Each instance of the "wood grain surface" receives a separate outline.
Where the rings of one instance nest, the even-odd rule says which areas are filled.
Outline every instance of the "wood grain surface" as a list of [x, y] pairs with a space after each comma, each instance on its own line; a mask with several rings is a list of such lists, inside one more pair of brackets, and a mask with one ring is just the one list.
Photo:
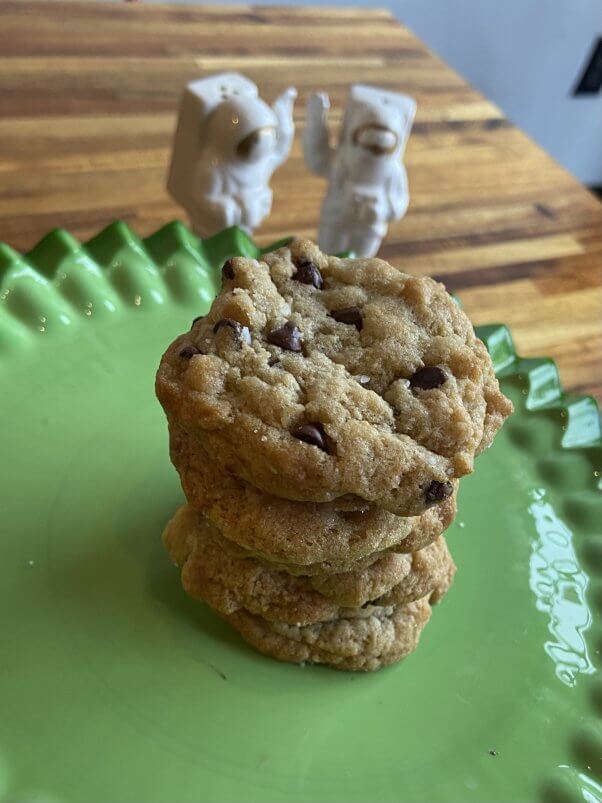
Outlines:
[[503, 113], [433, 55], [387, 12], [352, 9], [168, 6], [70, 2], [0, 2], [0, 240], [26, 251], [52, 227], [63, 226], [82, 239], [119, 217], [145, 236], [181, 212], [165, 194], [165, 176], [179, 93], [184, 83], [206, 73], [228, 69], [242, 71], [258, 84], [269, 101], [291, 83], [300, 90], [295, 112], [298, 133], [290, 160], [274, 175], [274, 212], [256, 236], [261, 243], [289, 234], [314, 236], [325, 183], [305, 170], [300, 145], [305, 103], [310, 93], [320, 88], [330, 93], [334, 119], [339, 119], [349, 84], [360, 81], [402, 90], [417, 97], [418, 113], [406, 158], [411, 190], [411, 209], [402, 222], [392, 225], [380, 255], [409, 272], [433, 274], [458, 294], [475, 323], [508, 323], [522, 355], [547, 355], [557, 359], [565, 388], [602, 396], [602, 207], [596, 199], [503, 117]]

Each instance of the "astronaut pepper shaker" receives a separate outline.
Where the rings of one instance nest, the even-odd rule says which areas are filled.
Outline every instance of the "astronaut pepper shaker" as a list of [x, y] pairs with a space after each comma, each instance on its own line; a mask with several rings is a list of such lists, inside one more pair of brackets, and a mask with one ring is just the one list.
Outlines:
[[409, 195], [406, 171], [401, 161], [416, 111], [416, 103], [411, 97], [365, 85], [355, 85], [351, 88], [336, 150], [330, 146], [327, 116], [329, 105], [328, 95], [320, 93], [310, 96], [307, 108], [307, 121], [303, 141], [304, 158], [309, 168], [317, 174], [328, 178], [328, 189], [322, 206], [318, 239], [321, 250], [331, 254], [352, 250], [359, 256], [375, 256], [390, 222], [402, 218], [408, 207]]
[[297, 92], [291, 86], [270, 107], [259, 97], [257, 86], [246, 77], [236, 73], [223, 73], [188, 83], [181, 98], [167, 187], [173, 198], [186, 209], [195, 233], [202, 237], [208, 237], [229, 226], [236, 225], [251, 233], [271, 211], [272, 197], [269, 182], [274, 171], [288, 157], [294, 134], [293, 105]]

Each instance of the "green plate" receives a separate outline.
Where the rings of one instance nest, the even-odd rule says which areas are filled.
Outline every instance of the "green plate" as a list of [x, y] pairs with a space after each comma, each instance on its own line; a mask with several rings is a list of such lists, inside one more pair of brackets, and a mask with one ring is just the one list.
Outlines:
[[601, 444], [598, 411], [592, 399], [564, 397], [553, 362], [517, 358], [508, 329], [500, 325], [478, 329], [518, 410], [462, 485], [459, 517], [449, 531], [449, 543], [459, 568], [452, 591], [435, 613], [417, 652], [397, 666], [369, 675], [282, 664], [257, 654], [205, 607], [187, 598], [159, 540], [162, 527], [183, 496], [168, 458], [166, 424], [153, 392], [154, 370], [167, 343], [207, 309], [219, 283], [218, 266], [233, 253], [257, 255], [260, 251], [240, 230], [229, 230], [203, 243], [176, 222], [143, 241], [118, 222], [83, 246], [62, 230], [50, 233], [27, 257], [0, 246], [0, 380], [2, 391], [2, 532], [0, 574], [0, 799], [7, 801], [367, 801], [600, 801], [602, 681], [596, 673], [602, 647], [602, 495], [600, 489]]

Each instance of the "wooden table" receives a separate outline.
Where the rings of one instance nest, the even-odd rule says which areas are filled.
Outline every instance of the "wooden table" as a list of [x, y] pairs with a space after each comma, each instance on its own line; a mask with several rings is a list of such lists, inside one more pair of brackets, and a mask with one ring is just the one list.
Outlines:
[[418, 114], [406, 156], [412, 199], [406, 219], [391, 227], [381, 256], [409, 271], [433, 274], [458, 293], [475, 323], [509, 323], [522, 354], [555, 357], [566, 388], [602, 395], [602, 307], [600, 289], [602, 266], [602, 208], [599, 202], [508, 121], [499, 110], [441, 62], [385, 11], [338, 9], [162, 6], [71, 2], [4, 2], [0, 6], [0, 238], [21, 250], [29, 249], [51, 227], [62, 226], [84, 239], [117, 217], [125, 220], [144, 236], [180, 213], [163, 189], [179, 92], [185, 82], [206, 72], [234, 69], [249, 75], [269, 100], [291, 83], [300, 91], [295, 113], [298, 132], [290, 160], [275, 175], [273, 213], [257, 236], [261, 243], [292, 233], [314, 237], [324, 183], [305, 170], [300, 145], [307, 96], [318, 88], [327, 90], [339, 119], [348, 85], [358, 81], [401, 89], [417, 98]]

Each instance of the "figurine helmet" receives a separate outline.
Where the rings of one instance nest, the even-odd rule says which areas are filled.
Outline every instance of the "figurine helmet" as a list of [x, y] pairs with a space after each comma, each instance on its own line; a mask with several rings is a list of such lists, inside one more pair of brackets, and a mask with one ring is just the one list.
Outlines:
[[210, 116], [207, 126], [206, 147], [226, 160], [236, 160], [248, 162], [256, 162], [273, 151], [276, 139], [277, 119], [271, 108], [259, 97], [239, 97], [230, 98], [220, 103]]
[[416, 103], [411, 97], [398, 93], [358, 84], [353, 86], [350, 91], [341, 133], [340, 144], [346, 147], [361, 147], [374, 156], [392, 155], [396, 158], [402, 154], [409, 136], [416, 110]]

